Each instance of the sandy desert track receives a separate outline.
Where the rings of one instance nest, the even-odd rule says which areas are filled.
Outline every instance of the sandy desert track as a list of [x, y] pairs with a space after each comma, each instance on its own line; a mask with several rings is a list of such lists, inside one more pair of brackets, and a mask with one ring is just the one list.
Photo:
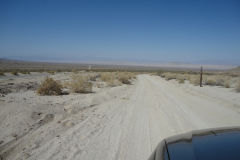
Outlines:
[[[117, 159], [122, 160], [144, 160], [148, 158], [156, 146], [163, 138], [191, 130], [215, 127], [232, 126], [240, 126], [240, 95], [229, 89], [206, 86], [202, 88], [195, 86], [166, 81], [160, 77], [147, 75], [140, 75], [132, 86], [115, 87], [110, 90], [93, 95], [84, 95], [91, 107], [80, 110], [72, 111], [72, 115], [64, 117], [63, 121], [68, 122], [65, 129], [59, 129], [59, 133], [48, 133], [44, 134], [43, 131], [51, 132], [56, 132], [57, 120], [51, 122], [41, 128], [29, 133], [20, 140], [15, 148], [14, 155], [9, 157], [15, 159], [37, 159], [52, 160], [56, 159], [109, 160]], [[80, 99], [76, 98], [69, 104], [69, 108], [76, 107]], [[17, 154], [16, 150], [20, 150], [25, 147], [29, 155]], [[28, 145], [38, 143], [40, 144], [32, 148]], [[72, 126], [70, 122], [75, 123]]]

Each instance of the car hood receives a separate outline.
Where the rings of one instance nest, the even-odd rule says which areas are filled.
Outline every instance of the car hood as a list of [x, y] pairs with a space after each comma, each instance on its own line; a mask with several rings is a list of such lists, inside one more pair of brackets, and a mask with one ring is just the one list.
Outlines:
[[158, 146], [154, 152], [148, 160], [216, 160], [227, 160], [225, 159], [234, 160], [240, 160], [240, 127], [232, 127], [230, 128], [220, 128], [214, 129], [200, 130], [194, 131], [164, 139]]

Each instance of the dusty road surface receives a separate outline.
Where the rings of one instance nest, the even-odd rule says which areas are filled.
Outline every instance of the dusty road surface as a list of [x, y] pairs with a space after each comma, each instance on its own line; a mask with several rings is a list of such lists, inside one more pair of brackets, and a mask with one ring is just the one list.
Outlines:
[[[54, 120], [41, 127], [27, 133], [11, 146], [11, 144], [4, 148], [8, 152], [6, 157], [10, 159], [39, 159], [48, 160], [63, 159], [100, 160], [144, 160], [148, 158], [158, 143], [164, 138], [176, 134], [196, 129], [227, 126], [240, 126], [240, 94], [235, 92], [231, 89], [206, 86], [202, 88], [188, 84], [179, 84], [173, 81], [166, 81], [158, 76], [140, 75], [133, 85], [117, 87], [91, 95], [82, 95], [79, 97], [69, 96], [68, 100], [63, 98], [58, 99], [59, 104], [65, 101], [63, 105], [68, 114], [61, 117], [56, 116]], [[80, 103], [84, 103], [87, 107], [79, 109]], [[63, 124], [64, 128], [59, 127]]]

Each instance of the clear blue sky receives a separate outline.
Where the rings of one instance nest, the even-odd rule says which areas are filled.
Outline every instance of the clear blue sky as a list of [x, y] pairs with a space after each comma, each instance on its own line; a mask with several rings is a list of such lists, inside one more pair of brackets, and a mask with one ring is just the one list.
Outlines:
[[93, 60], [147, 61], [176, 61], [189, 62], [210, 61], [233, 63], [240, 63], [240, 0], [191, 0], [187, 1], [181, 0], [147, 0], [143, 1], [139, 0], [135, 1], [127, 0], [111, 0], [107, 1], [101, 0], [94, 1], [88, 0], [80, 0], [76, 1], [66, 0], [18, 0], [14, 1], [10, 0], [0, 0], [0, 58], [5, 58], [35, 60], [57, 60], [64, 61]]

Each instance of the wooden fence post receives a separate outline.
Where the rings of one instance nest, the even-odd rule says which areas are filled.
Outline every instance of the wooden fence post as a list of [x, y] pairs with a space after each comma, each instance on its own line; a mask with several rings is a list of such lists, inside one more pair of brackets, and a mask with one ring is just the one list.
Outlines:
[[200, 87], [202, 87], [202, 77], [203, 71], [203, 67], [201, 65], [200, 76]]

